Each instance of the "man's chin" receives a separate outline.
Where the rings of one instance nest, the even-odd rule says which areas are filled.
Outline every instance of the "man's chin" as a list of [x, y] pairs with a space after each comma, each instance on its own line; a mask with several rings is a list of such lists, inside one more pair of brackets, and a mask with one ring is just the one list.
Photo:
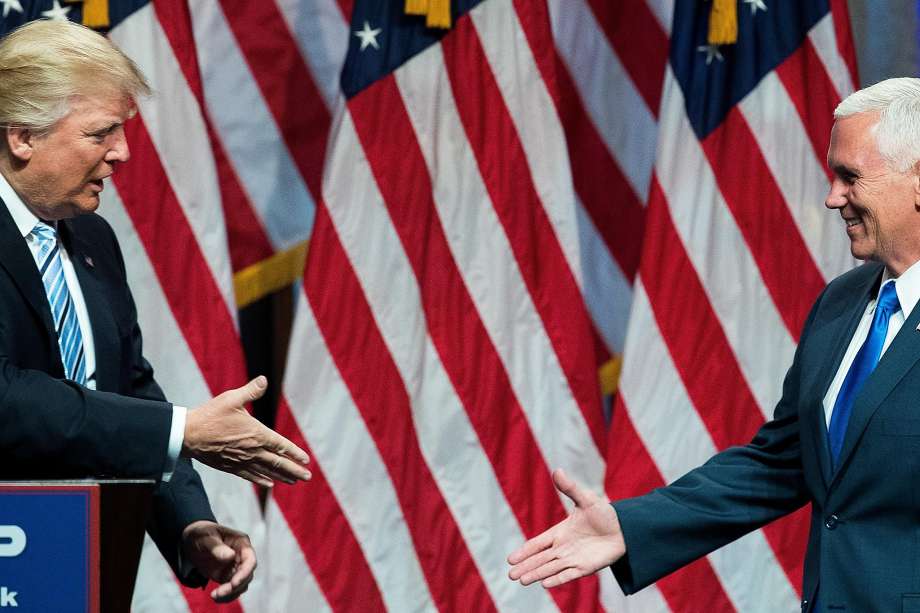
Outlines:
[[73, 204], [71, 208], [74, 216], [89, 214], [95, 212], [98, 208], [100, 204], [100, 199], [98, 195], [94, 195], [86, 198], [81, 199]]
[[876, 255], [874, 250], [871, 245], [867, 245], [865, 239], [851, 239], [850, 250], [853, 257], [859, 260], [864, 261], [877, 260]]

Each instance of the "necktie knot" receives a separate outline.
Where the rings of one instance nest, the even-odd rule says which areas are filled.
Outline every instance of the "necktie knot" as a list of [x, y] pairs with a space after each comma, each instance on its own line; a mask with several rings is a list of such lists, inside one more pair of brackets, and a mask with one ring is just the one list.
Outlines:
[[882, 288], [876, 306], [876, 311], [880, 310], [890, 315], [896, 313], [901, 309], [895, 286], [895, 282], [892, 281], [885, 284]]
[[56, 228], [46, 222], [40, 221], [32, 228], [31, 234], [34, 235], [39, 244], [43, 246], [48, 245], [54, 245], [57, 240]]

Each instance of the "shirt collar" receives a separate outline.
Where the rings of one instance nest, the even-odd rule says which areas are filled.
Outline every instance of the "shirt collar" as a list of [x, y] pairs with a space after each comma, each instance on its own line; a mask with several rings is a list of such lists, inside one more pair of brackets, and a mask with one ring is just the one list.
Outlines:
[[12, 187], [4, 176], [0, 172], [0, 197], [4, 202], [22, 236], [25, 237], [29, 235], [36, 224], [40, 221], [38, 217], [30, 211], [20, 197]]
[[[913, 264], [896, 279], [896, 291], [898, 298], [905, 320], [909, 317], [912, 311], [920, 299], [920, 261]], [[893, 279], [886, 268], [883, 274], [882, 281], [880, 285], [879, 292], [886, 282]]]

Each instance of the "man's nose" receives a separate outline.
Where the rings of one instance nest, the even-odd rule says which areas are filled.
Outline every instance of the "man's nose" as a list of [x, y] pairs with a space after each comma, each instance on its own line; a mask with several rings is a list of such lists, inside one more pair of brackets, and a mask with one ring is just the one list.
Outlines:
[[825, 199], [825, 206], [830, 209], [838, 209], [846, 206], [847, 202], [846, 195], [847, 191], [847, 187], [843, 181], [836, 177], [832, 182], [828, 193]]
[[113, 142], [106, 155], [105, 160], [108, 162], [127, 162], [130, 158], [130, 153], [128, 144], [123, 130], [119, 129], [116, 133], [113, 134]]

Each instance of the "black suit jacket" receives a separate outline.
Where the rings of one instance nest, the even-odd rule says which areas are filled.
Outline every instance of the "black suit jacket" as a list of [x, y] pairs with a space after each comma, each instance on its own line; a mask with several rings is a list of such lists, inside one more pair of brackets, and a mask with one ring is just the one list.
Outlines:
[[[66, 381], [50, 308], [33, 256], [4, 204], [0, 200], [0, 422], [0, 479], [78, 478], [85, 477], [162, 478], [173, 411], [153, 377], [153, 370], [142, 354], [142, 340], [133, 299], [128, 287], [123, 259], [113, 232], [105, 220], [94, 214], [58, 222], [59, 234], [72, 260], [88, 310], [94, 338], [97, 392]], [[170, 482], [157, 484], [148, 532], [183, 583], [200, 586], [204, 579], [182, 561], [179, 544], [182, 530], [193, 521], [215, 519], [198, 476], [187, 459], [180, 459]]]
[[695, 559], [811, 501], [813, 507], [804, 571], [803, 609], [809, 611], [819, 585], [822, 610], [838, 607], [852, 612], [920, 610], [920, 362], [920, 305], [915, 308], [856, 398], [837, 469], [832, 471], [822, 401], [868, 302], [878, 291], [883, 266], [870, 262], [832, 281], [816, 302], [807, 321], [772, 420], [765, 424], [747, 446], [727, 449], [671, 485], [641, 497], [615, 503], [627, 545], [627, 555], [612, 568], [625, 593], [634, 592]]

